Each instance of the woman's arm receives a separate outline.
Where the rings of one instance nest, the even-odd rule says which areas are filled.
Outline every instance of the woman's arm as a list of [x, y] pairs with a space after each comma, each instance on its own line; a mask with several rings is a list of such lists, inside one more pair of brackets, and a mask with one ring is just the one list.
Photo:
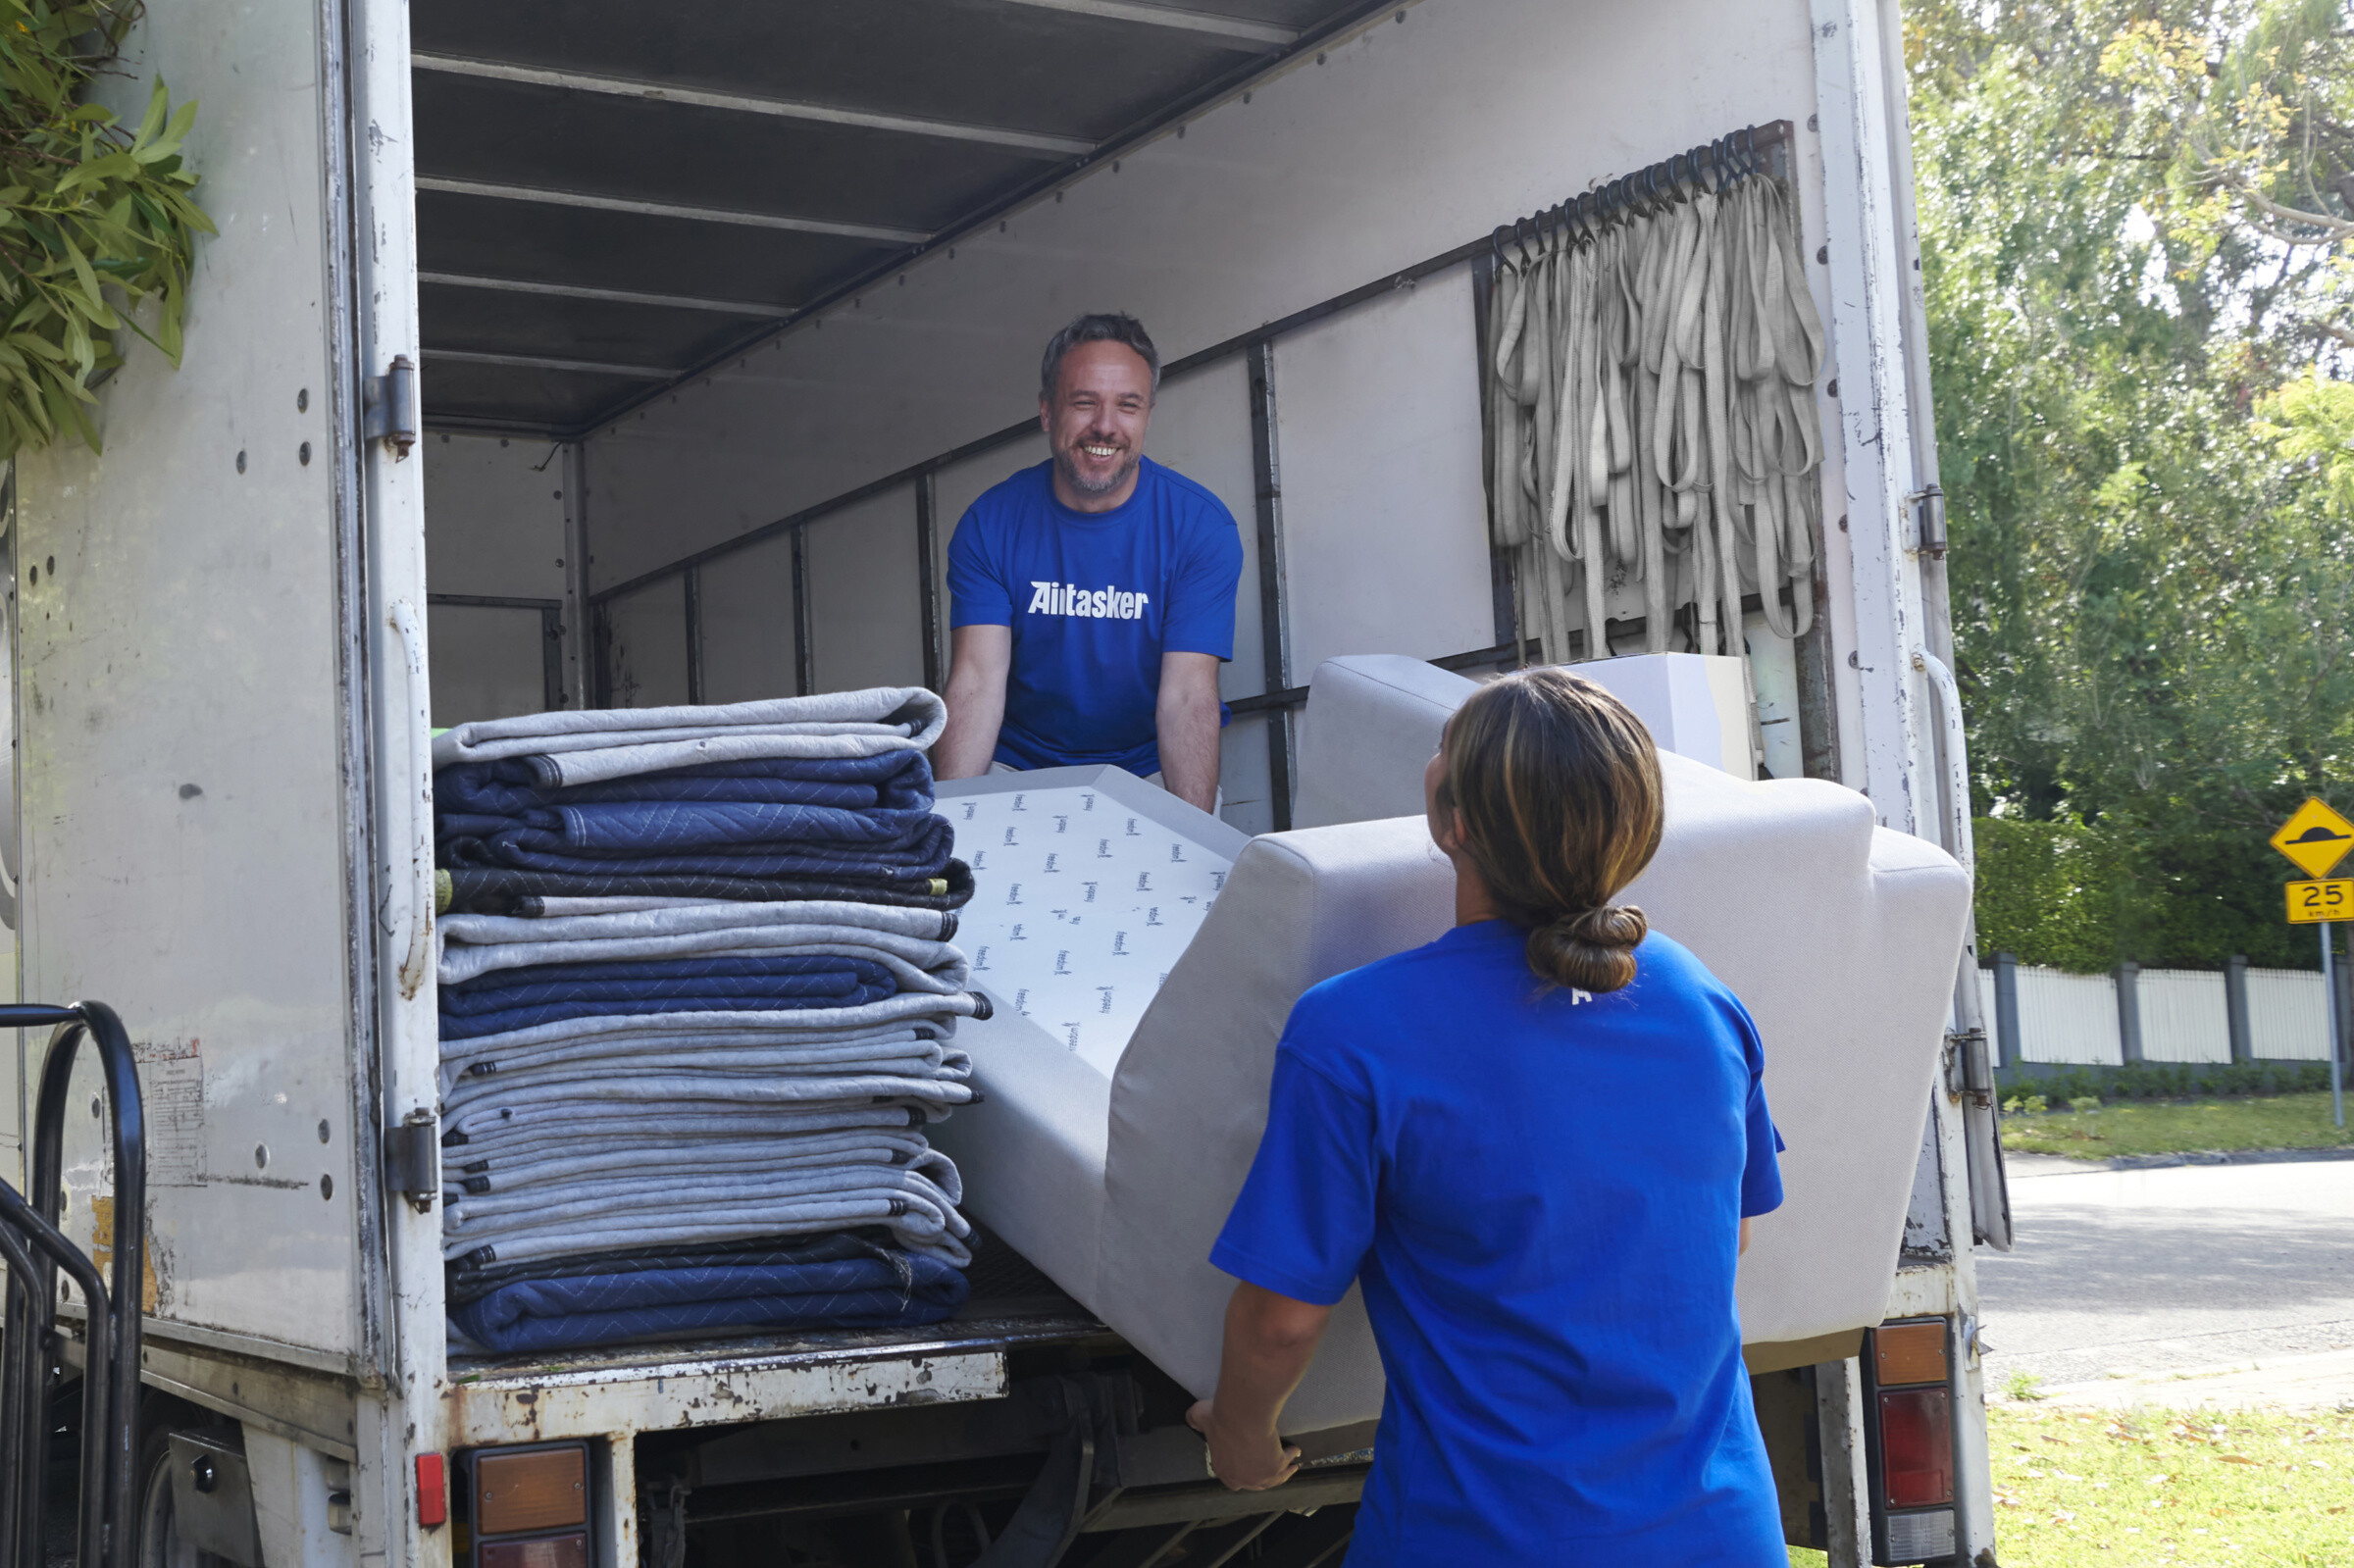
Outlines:
[[1235, 1289], [1226, 1313], [1220, 1375], [1213, 1398], [1194, 1404], [1186, 1418], [1208, 1442], [1212, 1472], [1232, 1491], [1262, 1491], [1288, 1481], [1298, 1468], [1299, 1450], [1284, 1446], [1276, 1430], [1281, 1407], [1306, 1372], [1328, 1324], [1333, 1308], [1305, 1303], [1244, 1282]]

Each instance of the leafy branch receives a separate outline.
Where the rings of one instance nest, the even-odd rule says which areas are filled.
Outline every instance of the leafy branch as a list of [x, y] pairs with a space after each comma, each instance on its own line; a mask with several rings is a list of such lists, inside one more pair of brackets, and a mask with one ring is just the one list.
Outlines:
[[[191, 101], [173, 110], [165, 82], [156, 80], [140, 124], [128, 129], [103, 105], [82, 101], [95, 77], [110, 73], [140, 11], [136, 0], [0, 0], [0, 459], [44, 446], [69, 430], [96, 451], [101, 441], [87, 410], [96, 403], [93, 383], [124, 361], [114, 335], [125, 329], [150, 342], [177, 368], [195, 233], [216, 231], [190, 194], [197, 181], [181, 156], [197, 106]], [[152, 330], [133, 314], [153, 303]]]

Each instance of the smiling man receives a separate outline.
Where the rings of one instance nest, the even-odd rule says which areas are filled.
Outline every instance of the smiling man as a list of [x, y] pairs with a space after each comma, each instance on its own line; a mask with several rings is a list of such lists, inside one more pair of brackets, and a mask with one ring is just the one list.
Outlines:
[[1158, 355], [1140, 322], [1124, 314], [1091, 314], [1073, 321], [1050, 339], [1043, 359], [1040, 413], [1051, 460], [1014, 475], [979, 497], [961, 518], [949, 547], [952, 638], [947, 726], [933, 754], [939, 778], [1112, 762], [1205, 810], [1216, 809], [1221, 713], [1218, 665], [1232, 657], [1236, 592], [1244, 557], [1234, 517], [1208, 490], [1143, 456], [1159, 375]]

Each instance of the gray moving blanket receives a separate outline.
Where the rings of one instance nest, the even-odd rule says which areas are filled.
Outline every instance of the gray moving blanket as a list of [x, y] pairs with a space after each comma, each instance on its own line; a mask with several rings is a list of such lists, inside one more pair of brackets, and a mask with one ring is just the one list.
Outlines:
[[726, 956], [806, 954], [863, 958], [890, 968], [907, 988], [944, 994], [964, 989], [967, 971], [962, 953], [946, 942], [955, 918], [945, 912], [892, 906], [813, 901], [793, 903], [726, 903], [534, 919], [481, 915], [452, 915], [437, 923], [443, 946], [437, 976], [444, 986], [461, 985], [493, 970], [552, 964]]
[[434, 738], [435, 768], [516, 757], [545, 758], [544, 784], [571, 786], [650, 772], [765, 757], [858, 757], [895, 749], [928, 751], [946, 725], [946, 707], [939, 696], [922, 688], [874, 689], [715, 706], [561, 711], [460, 725]]
[[624, 1247], [670, 1243], [725, 1241], [773, 1235], [807, 1235], [864, 1225], [886, 1226], [899, 1245], [963, 1266], [970, 1262], [970, 1226], [953, 1207], [963, 1194], [954, 1166], [943, 1155], [929, 1152], [910, 1165], [866, 1164], [808, 1170], [792, 1168], [699, 1177], [687, 1185], [657, 1174], [639, 1181], [588, 1181], [539, 1185], [515, 1194], [458, 1195], [444, 1204], [444, 1257], [512, 1262]]

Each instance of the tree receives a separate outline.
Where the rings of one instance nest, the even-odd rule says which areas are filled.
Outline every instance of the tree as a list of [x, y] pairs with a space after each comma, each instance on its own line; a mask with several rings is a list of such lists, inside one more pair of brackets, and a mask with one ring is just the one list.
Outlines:
[[1913, 12], [1908, 36], [1941, 461], [1952, 533], [1958, 671], [1968, 695], [1977, 809], [2005, 818], [2095, 828], [2119, 885], [2099, 898], [2116, 958], [2214, 964], [2234, 950], [2272, 962], [2308, 962], [2304, 937], [2279, 922], [2279, 876], [2262, 836], [2307, 791], [2354, 805], [2354, 660], [2341, 630], [2354, 595], [2354, 517], [2331, 501], [2330, 430], [2342, 388], [2301, 392], [2346, 317], [2345, 224], [2328, 210], [2353, 144], [2340, 113], [2350, 85], [2341, 7], [2051, 0], [1976, 5], [1937, 0]]

